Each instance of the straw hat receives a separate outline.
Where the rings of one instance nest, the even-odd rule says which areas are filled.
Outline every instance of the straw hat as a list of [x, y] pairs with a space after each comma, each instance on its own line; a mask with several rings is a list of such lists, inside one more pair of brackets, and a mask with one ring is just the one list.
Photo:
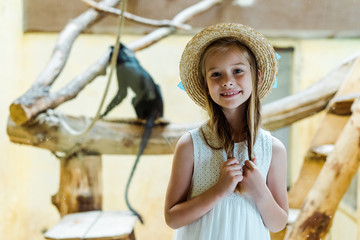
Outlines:
[[271, 91], [275, 81], [278, 69], [278, 63], [275, 51], [269, 41], [265, 39], [262, 35], [251, 28], [242, 24], [232, 23], [221, 23], [205, 28], [193, 37], [186, 46], [181, 58], [180, 65], [180, 76], [184, 89], [193, 101], [203, 108], [207, 105], [201, 83], [202, 77], [199, 68], [200, 59], [205, 49], [213, 42], [221, 38], [228, 37], [232, 37], [237, 39], [251, 50], [256, 59], [258, 67], [261, 70], [263, 77], [261, 84], [258, 89], [258, 93], [261, 100]]

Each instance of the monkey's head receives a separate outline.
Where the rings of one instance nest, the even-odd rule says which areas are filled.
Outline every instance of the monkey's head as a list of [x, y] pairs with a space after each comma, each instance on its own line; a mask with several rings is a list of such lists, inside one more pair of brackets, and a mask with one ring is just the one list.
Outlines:
[[[125, 46], [124, 44], [120, 43], [119, 51], [118, 53], [117, 60], [117, 64], [122, 64], [122, 63], [136, 60], [136, 58], [134, 52]], [[114, 50], [114, 46], [110, 46], [111, 51], [110, 52], [110, 60], [111, 58]]]

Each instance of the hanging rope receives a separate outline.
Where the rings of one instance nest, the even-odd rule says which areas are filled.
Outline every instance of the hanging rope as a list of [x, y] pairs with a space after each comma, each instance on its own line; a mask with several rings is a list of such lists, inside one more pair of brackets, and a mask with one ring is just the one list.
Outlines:
[[79, 132], [79, 131], [72, 129], [60, 115], [60, 121], [62, 121], [62, 124], [66, 126], [67, 129], [71, 129], [71, 135], [79, 137], [81, 139], [73, 147], [66, 151], [63, 157], [54, 152], [53, 153], [57, 158], [61, 159], [65, 159], [67, 158], [82, 148], [83, 140], [84, 136], [88, 134], [95, 124], [99, 117], [105, 101], [105, 99], [108, 93], [109, 88], [113, 73], [116, 67], [118, 55], [119, 50], [120, 46], [121, 33], [123, 28], [124, 18], [124, 13], [126, 9], [127, 4], [127, 0], [122, 0], [120, 4], [121, 13], [118, 19], [118, 24], [117, 22], [118, 29], [116, 37], [115, 45], [113, 53], [111, 57], [110, 67], [110, 71], [106, 85], [100, 104], [98, 108], [95, 116], [89, 126], [84, 130]]

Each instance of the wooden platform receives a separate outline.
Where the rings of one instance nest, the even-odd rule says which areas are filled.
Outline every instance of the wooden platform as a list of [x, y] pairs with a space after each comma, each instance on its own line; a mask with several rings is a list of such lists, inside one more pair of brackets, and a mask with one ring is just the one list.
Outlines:
[[85, 212], [70, 214], [63, 217], [59, 223], [45, 233], [44, 238], [54, 240], [66, 240], [64, 239], [73, 240], [100, 240], [135, 240], [134, 232], [133, 230], [138, 218], [130, 212], [126, 211], [116, 212], [91, 211]]

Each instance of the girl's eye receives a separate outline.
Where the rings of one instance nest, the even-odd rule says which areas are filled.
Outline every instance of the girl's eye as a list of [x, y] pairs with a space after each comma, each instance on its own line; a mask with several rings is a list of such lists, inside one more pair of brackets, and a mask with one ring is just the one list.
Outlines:
[[211, 74], [211, 77], [218, 77], [222, 75], [218, 72], [215, 72]]
[[235, 69], [234, 72], [234, 74], [238, 74], [244, 72], [240, 69]]

